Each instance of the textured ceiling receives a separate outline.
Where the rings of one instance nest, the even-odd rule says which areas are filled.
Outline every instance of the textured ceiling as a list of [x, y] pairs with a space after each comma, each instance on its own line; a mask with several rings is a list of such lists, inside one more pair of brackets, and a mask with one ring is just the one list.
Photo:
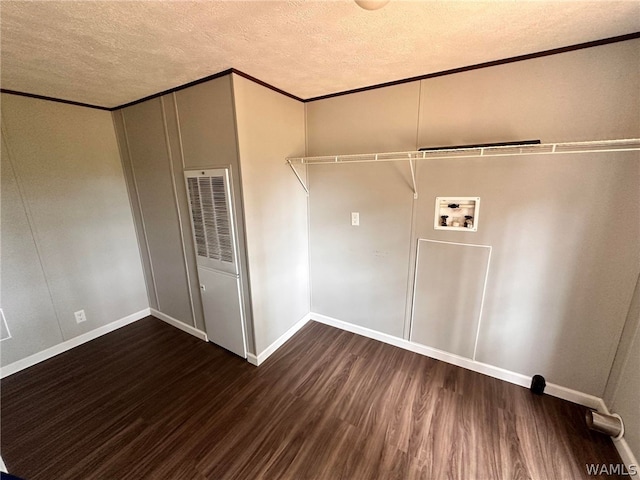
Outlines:
[[1, 82], [3, 88], [109, 107], [120, 105], [233, 67], [304, 99], [425, 74], [640, 31], [640, 1], [549, 1], [392, 1], [379, 11], [365, 11], [350, 0], [330, 1], [134, 1], [4, 1], [0, 1], [1, 39]]

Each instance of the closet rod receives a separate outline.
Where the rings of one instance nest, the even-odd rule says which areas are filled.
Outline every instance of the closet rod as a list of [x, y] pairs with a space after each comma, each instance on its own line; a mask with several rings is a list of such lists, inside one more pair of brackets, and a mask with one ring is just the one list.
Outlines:
[[619, 152], [624, 151], [640, 151], [640, 138], [623, 139], [579, 142], [537, 144], [514, 146], [510, 145], [504, 146], [441, 149], [414, 151], [359, 154], [319, 156], [307, 157], [292, 157], [286, 159], [288, 164], [313, 164], [366, 163], [458, 158], [496, 157], [501, 156], [536, 155]]

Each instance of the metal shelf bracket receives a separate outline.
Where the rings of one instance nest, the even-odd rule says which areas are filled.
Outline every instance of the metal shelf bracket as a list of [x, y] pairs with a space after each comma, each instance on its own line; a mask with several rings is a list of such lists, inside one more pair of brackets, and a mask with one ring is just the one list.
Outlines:
[[[309, 195], [309, 190], [307, 186], [295, 168], [290, 159], [286, 159], [287, 163], [295, 175], [299, 182], [303, 188], [307, 196]], [[300, 162], [301, 164], [304, 162]]]
[[416, 180], [415, 173], [415, 168], [414, 161], [411, 155], [409, 155], [409, 164], [411, 173], [413, 188], [413, 197], [414, 199], [418, 199], [418, 193]]

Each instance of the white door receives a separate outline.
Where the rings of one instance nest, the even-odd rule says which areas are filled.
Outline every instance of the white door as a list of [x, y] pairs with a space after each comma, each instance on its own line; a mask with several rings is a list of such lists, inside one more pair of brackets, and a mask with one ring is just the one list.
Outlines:
[[193, 238], [197, 260], [199, 278], [207, 335], [210, 341], [246, 359], [246, 345], [243, 310], [241, 301], [236, 230], [233, 220], [233, 207], [228, 169], [210, 169], [204, 170], [185, 171]]

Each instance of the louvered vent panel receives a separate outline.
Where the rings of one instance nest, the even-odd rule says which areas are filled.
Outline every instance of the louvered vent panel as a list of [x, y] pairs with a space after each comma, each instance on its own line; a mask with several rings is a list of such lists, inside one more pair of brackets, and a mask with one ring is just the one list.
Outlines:
[[193, 220], [194, 234], [197, 253], [198, 256], [208, 257], [202, 212], [202, 208], [200, 200], [200, 195], [198, 185], [198, 178], [187, 178], [191, 208], [191, 212]]
[[226, 192], [223, 177], [211, 177], [211, 184], [213, 196], [214, 209], [216, 220], [217, 241], [219, 250], [219, 259], [226, 262], [233, 262], [233, 255], [228, 203], [226, 197]]
[[219, 176], [211, 177], [191, 177], [187, 179], [197, 254], [199, 256], [226, 262], [233, 263], [233, 252], [229, 212], [224, 177]]

